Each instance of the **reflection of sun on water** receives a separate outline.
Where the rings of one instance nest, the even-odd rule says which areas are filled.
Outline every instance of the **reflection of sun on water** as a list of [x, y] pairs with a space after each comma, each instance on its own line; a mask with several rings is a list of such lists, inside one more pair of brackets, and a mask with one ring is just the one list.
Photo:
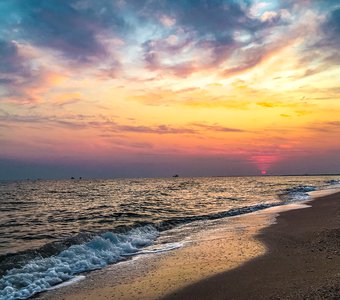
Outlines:
[[261, 170], [261, 174], [264, 175], [268, 174], [267, 173], [267, 171], [265, 170]]

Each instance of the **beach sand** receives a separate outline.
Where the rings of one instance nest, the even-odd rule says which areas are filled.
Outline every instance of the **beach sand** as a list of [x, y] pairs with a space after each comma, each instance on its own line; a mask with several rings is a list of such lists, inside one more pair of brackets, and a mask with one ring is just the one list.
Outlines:
[[277, 219], [277, 223], [261, 231], [257, 238], [268, 247], [267, 253], [251, 261], [239, 268], [206, 279], [167, 296], [166, 299], [340, 299], [340, 193], [318, 198], [311, 202], [312, 207], [301, 210], [294, 210], [281, 213]]
[[[182, 248], [166, 253], [139, 256], [135, 259], [121, 263], [87, 274], [85, 279], [74, 284], [38, 295], [38, 299], [208, 299], [271, 299], [288, 298], [335, 299], [340, 297], [340, 231], [339, 227], [340, 201], [340, 193], [319, 198], [309, 203], [312, 207], [281, 212], [277, 218], [277, 211], [306, 207], [302, 205], [285, 206], [217, 221], [204, 230], [193, 233]], [[276, 217], [276, 224], [272, 224]]]

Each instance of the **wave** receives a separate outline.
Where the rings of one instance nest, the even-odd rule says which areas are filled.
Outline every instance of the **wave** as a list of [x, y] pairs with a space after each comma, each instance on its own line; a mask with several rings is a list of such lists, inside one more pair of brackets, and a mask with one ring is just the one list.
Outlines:
[[28, 262], [32, 260], [40, 258], [44, 258], [58, 254], [62, 251], [68, 248], [73, 245], [81, 244], [91, 240], [94, 236], [94, 234], [86, 233], [81, 233], [74, 236], [69, 237], [64, 239], [46, 244], [41, 247], [37, 249], [31, 249], [19, 252], [14, 253], [10, 253], [0, 256], [0, 276], [4, 274], [7, 271], [13, 268], [19, 268], [23, 266]]
[[329, 185], [336, 185], [340, 184], [340, 180], [337, 180], [333, 179], [331, 180], [327, 180], [325, 183]]
[[309, 192], [316, 191], [318, 188], [315, 186], [307, 185], [309, 186], [307, 186], [300, 185], [295, 187], [289, 188], [283, 191], [278, 197], [286, 202], [288, 202], [301, 201], [310, 199]]
[[94, 238], [84, 244], [74, 245], [62, 251], [57, 255], [33, 260], [22, 267], [9, 270], [0, 280], [0, 300], [25, 299], [35, 294], [51, 288], [51, 287], [74, 278], [76, 274], [101, 268], [111, 263], [117, 262], [125, 259], [125, 255], [137, 254], [139, 249], [146, 246], [151, 245], [158, 236], [159, 232], [153, 226], [146, 226], [130, 230], [127, 234], [120, 234], [108, 232]]
[[183, 224], [190, 223], [196, 221], [205, 221], [218, 219], [240, 215], [249, 213], [268, 208], [274, 206], [283, 205], [279, 202], [275, 202], [273, 203], [266, 203], [232, 209], [225, 211], [209, 214], [203, 215], [172, 218], [154, 225], [159, 231], [164, 231]]

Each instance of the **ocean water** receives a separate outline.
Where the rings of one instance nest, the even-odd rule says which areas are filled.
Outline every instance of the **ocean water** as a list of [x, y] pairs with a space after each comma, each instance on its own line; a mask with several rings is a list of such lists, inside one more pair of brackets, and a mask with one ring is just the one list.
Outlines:
[[0, 181], [0, 299], [25, 299], [37, 293], [74, 278], [79, 274], [103, 267], [144, 253], [154, 253], [171, 250], [180, 246], [183, 233], [166, 242], [161, 238], [167, 231], [192, 222], [200, 222], [249, 213], [266, 208], [309, 199], [308, 192], [329, 188], [340, 183], [340, 176], [265, 176], [259, 177], [172, 178], [164, 179], [122, 179], [108, 180]]

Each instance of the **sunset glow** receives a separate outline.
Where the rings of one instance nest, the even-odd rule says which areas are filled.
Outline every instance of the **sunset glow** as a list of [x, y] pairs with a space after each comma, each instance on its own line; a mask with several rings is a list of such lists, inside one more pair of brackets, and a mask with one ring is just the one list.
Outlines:
[[13, 0], [0, 2], [0, 178], [30, 177], [33, 173], [43, 177], [88, 176], [98, 177], [169, 176], [179, 173], [184, 176], [280, 174], [328, 172], [340, 172], [340, 68], [340, 7], [338, 1], [314, 1], [310, 0], [286, 1], [273, 0], [233, 1], [141, 1], [137, 0], [107, 1], [20, 1]]

